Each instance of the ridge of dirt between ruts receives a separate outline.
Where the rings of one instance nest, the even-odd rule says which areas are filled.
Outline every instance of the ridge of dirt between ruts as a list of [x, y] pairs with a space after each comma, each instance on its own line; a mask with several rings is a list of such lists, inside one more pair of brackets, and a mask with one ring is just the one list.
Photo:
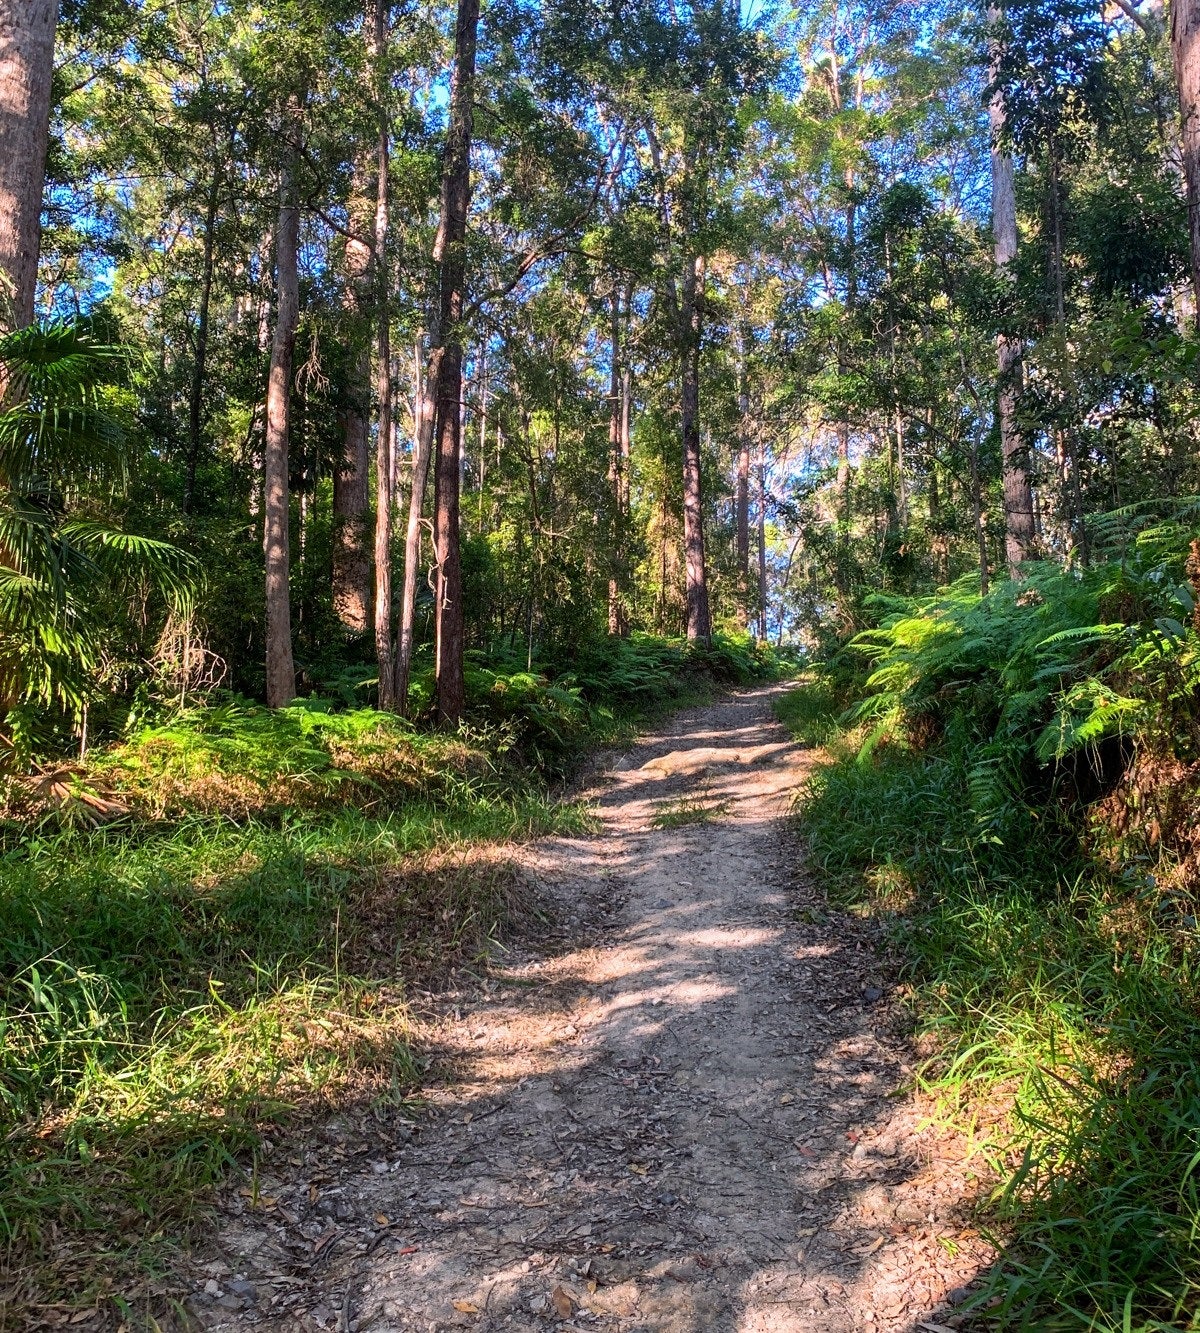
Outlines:
[[196, 1324], [215, 1333], [267, 1330], [609, 1329], [668, 1333], [952, 1329], [971, 1280], [994, 1256], [971, 1223], [978, 1182], [961, 1143], [929, 1126], [924, 1105], [896, 1092], [911, 1071], [868, 923], [829, 912], [802, 868], [802, 850], [785, 814], [812, 760], [774, 720], [770, 685], [682, 714], [624, 754], [592, 787], [599, 829], [588, 837], [547, 839], [513, 851], [553, 917], [541, 935], [521, 937], [483, 975], [418, 1003], [421, 1042], [434, 1059], [418, 1120], [351, 1105], [304, 1140], [279, 1137], [251, 1192], [235, 1186], [223, 1196], [212, 1241], [193, 1253], [189, 1309]]

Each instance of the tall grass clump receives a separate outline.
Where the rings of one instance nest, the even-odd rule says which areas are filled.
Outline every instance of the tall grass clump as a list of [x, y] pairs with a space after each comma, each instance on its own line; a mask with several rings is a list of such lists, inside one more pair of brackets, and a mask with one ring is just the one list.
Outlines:
[[1165, 525], [1145, 533], [1125, 559], [1078, 574], [1040, 568], [984, 598], [964, 584], [922, 602], [877, 602], [878, 625], [853, 644], [867, 665], [859, 702], [847, 711], [827, 686], [808, 686], [782, 709], [803, 736], [827, 742], [827, 756], [804, 794], [802, 817], [814, 861], [824, 869], [835, 899], [886, 918], [903, 946], [918, 1024], [939, 1039], [923, 1077], [954, 1102], [1010, 1108], [992, 1148], [999, 1184], [990, 1206], [1004, 1258], [990, 1276], [975, 1316], [982, 1326], [1145, 1330], [1200, 1327], [1200, 856], [1200, 644], [1195, 597], [1200, 555], [1181, 530]]

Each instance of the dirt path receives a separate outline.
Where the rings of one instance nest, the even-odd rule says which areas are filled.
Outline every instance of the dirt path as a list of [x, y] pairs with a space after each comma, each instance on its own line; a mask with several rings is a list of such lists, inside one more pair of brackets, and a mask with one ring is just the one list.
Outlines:
[[923, 1128], [920, 1107], [892, 1094], [907, 1072], [865, 926], [827, 913], [799, 873], [800, 851], [782, 815], [809, 762], [773, 719], [769, 686], [684, 715], [628, 753], [594, 789], [601, 829], [586, 839], [545, 841], [521, 852], [558, 915], [546, 938], [505, 957], [478, 989], [438, 997], [435, 1038], [457, 1072], [453, 1082], [427, 1091], [429, 1112], [411, 1128], [378, 1129], [368, 1146], [348, 1118], [258, 1182], [273, 1201], [266, 1212], [233, 1198], [207, 1265], [199, 1270], [192, 1309], [206, 1329], [475, 1330], [568, 1328], [681, 1333], [709, 1330], [910, 1330], [958, 1324], [950, 1309], [989, 1254], [969, 1225], [971, 1178], [960, 1147]]

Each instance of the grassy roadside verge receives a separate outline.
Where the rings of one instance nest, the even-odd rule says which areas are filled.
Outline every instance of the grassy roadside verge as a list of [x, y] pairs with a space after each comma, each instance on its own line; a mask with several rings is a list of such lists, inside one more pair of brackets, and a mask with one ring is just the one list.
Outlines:
[[918, 1031], [936, 1038], [937, 1053], [922, 1072], [927, 1085], [964, 1119], [1005, 1108], [989, 1148], [1001, 1184], [990, 1203], [990, 1221], [1005, 1250], [968, 1319], [972, 1328], [1137, 1330], [1200, 1329], [1200, 984], [1194, 910], [1186, 896], [1162, 893], [1152, 863], [1114, 854], [1097, 812], [1088, 823], [1050, 803], [1028, 809], [1018, 836], [984, 828], [968, 795], [979, 752], [969, 736], [951, 731], [930, 743], [843, 722], [848, 695], [819, 678], [780, 700], [779, 715], [799, 739], [823, 749], [822, 762], [801, 799], [798, 818], [834, 901], [884, 920], [908, 961], [905, 978]]
[[235, 697], [170, 717], [81, 764], [48, 764], [40, 777], [12, 784], [0, 833], [0, 1098], [6, 1125], [0, 1144], [0, 1329], [50, 1327], [92, 1307], [120, 1314], [203, 1212], [214, 1187], [231, 1169], [250, 1166], [264, 1128], [346, 1102], [397, 1105], [418, 1085], [421, 1071], [406, 1004], [412, 988], [484, 959], [513, 924], [534, 909], [502, 847], [531, 836], [586, 827], [587, 811], [555, 797], [551, 784], [593, 747], [618, 743], [665, 712], [700, 701], [765, 664], [740, 663], [735, 653], [700, 662], [673, 645], [647, 642], [608, 650], [620, 672], [608, 687], [483, 667], [472, 671], [472, 719], [457, 736], [433, 735], [371, 708], [336, 711], [317, 700], [273, 713]]

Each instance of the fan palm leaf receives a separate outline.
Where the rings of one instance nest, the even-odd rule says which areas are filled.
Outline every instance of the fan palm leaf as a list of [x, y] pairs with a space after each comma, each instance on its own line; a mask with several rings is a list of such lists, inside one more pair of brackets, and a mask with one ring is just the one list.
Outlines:
[[[83, 325], [53, 322], [0, 336], [0, 706], [7, 710], [21, 702], [78, 709], [86, 698], [87, 675], [102, 653], [101, 628], [94, 609], [103, 593], [148, 580], [175, 606], [188, 599], [191, 560], [172, 545], [123, 530], [94, 516], [96, 508], [124, 482], [127, 472], [126, 438], [119, 422], [107, 406], [109, 386], [126, 359], [122, 349], [95, 342]], [[89, 500], [87, 517], [71, 511], [83, 496]]]

